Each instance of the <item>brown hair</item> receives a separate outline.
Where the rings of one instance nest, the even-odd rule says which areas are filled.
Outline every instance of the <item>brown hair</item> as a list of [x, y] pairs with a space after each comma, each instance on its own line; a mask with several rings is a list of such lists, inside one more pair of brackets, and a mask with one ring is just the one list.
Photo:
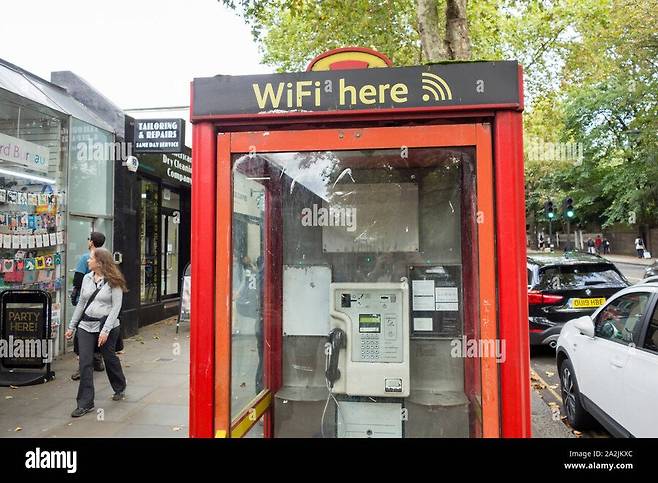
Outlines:
[[92, 251], [92, 255], [99, 267], [100, 274], [105, 278], [112, 288], [119, 287], [124, 292], [128, 291], [125, 279], [115, 262], [110, 251], [104, 248], [96, 248]]

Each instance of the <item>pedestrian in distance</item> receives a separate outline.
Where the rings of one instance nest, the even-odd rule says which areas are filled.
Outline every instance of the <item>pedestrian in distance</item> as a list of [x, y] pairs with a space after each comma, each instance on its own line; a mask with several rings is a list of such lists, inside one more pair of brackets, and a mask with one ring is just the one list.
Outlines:
[[603, 243], [602, 239], [600, 235], [597, 235], [595, 241], [596, 254], [601, 254], [602, 243]]
[[77, 408], [72, 412], [71, 417], [80, 417], [94, 409], [93, 355], [96, 347], [100, 348], [109, 381], [114, 391], [113, 400], [118, 401], [124, 399], [126, 380], [118, 357], [115, 350], [120, 330], [120, 322], [118, 318], [121, 309], [123, 293], [127, 291], [126, 281], [113, 259], [112, 254], [103, 247], [92, 250], [88, 262], [90, 272], [84, 276], [80, 294], [80, 299], [66, 332], [66, 338], [70, 340], [77, 331], [79, 339], [79, 359], [80, 381], [77, 396]]
[[642, 238], [638, 236], [635, 240], [635, 247], [637, 254], [638, 258], [643, 258], [644, 256], [644, 244]]
[[[77, 306], [79, 300], [82, 283], [84, 277], [89, 271], [88, 262], [91, 250], [103, 247], [106, 239], [103, 233], [97, 232], [92, 232], [87, 240], [88, 244], [88, 252], [80, 256], [77, 264], [75, 270], [73, 282], [73, 287], [71, 293], [71, 302], [73, 306]], [[94, 352], [94, 370], [101, 372], [105, 369], [99, 349]], [[73, 342], [74, 348], [74, 353], [79, 356], [77, 332]], [[77, 371], [71, 375], [71, 380], [80, 380], [80, 372]]]
[[604, 254], [610, 254], [610, 241], [606, 238], [604, 238], [603, 241], [603, 248]]
[[586, 244], [588, 248], [588, 253], [593, 254], [597, 253], [596, 252], [595, 244], [594, 239], [593, 241], [591, 237], [587, 240]]

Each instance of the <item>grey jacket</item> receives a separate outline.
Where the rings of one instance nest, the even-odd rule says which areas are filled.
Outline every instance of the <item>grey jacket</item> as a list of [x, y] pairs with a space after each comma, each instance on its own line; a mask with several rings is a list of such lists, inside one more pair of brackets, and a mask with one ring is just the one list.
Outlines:
[[97, 332], [101, 331], [107, 334], [114, 328], [120, 325], [118, 318], [119, 313], [121, 309], [123, 292], [119, 287], [112, 287], [102, 279], [97, 284], [102, 287], [86, 311], [86, 315], [93, 318], [99, 318], [108, 316], [103, 328], [99, 321], [81, 321], [84, 309], [89, 299], [96, 289], [97, 285], [94, 281], [94, 273], [90, 272], [84, 276], [80, 294], [80, 298], [68, 327], [71, 331], [78, 327], [88, 332]]

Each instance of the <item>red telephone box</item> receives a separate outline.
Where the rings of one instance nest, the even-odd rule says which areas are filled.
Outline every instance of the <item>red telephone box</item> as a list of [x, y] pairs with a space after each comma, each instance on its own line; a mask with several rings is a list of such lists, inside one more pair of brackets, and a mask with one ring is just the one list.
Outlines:
[[315, 58], [306, 72], [250, 76], [219, 76], [195, 79], [192, 85], [193, 152], [190, 436], [199, 437], [530, 437], [529, 360], [527, 319], [522, 128], [522, 74], [517, 62], [465, 62], [394, 68], [384, 55], [367, 49], [338, 49]]

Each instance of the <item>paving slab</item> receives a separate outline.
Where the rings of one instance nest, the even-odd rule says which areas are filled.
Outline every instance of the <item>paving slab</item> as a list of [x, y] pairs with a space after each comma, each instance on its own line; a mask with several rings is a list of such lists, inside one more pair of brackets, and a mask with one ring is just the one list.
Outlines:
[[96, 411], [79, 418], [71, 418], [70, 414], [75, 408], [78, 383], [69, 378], [77, 369], [77, 359], [72, 352], [56, 358], [52, 365], [57, 375], [54, 380], [44, 384], [14, 388], [0, 387], [0, 437], [166, 437], [179, 438], [188, 436], [189, 372], [189, 326], [183, 326], [179, 334], [175, 334], [175, 319], [169, 319], [140, 329], [140, 335], [125, 340], [125, 347], [120, 356], [128, 384], [125, 400], [112, 402], [111, 397], [113, 393], [105, 372], [94, 372]]

